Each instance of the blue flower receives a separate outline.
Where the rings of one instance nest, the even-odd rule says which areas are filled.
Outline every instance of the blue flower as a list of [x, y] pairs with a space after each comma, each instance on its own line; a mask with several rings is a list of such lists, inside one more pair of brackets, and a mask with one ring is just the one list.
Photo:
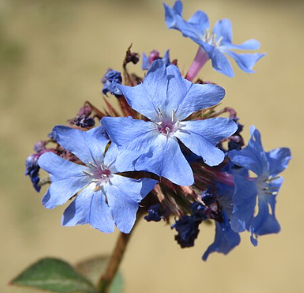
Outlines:
[[117, 88], [116, 84], [121, 84], [122, 82], [122, 80], [121, 73], [115, 70], [109, 70], [106, 74], [102, 80], [102, 81], [104, 84], [104, 86], [102, 90], [102, 93], [106, 95], [109, 92], [114, 95], [118, 97], [122, 95], [121, 91]]
[[47, 192], [41, 201], [46, 208], [53, 208], [64, 203], [76, 195], [74, 200], [65, 211], [63, 217], [62, 222], [63, 226], [72, 226], [82, 224], [89, 224], [93, 227], [103, 232], [109, 233], [114, 231], [114, 223], [120, 231], [125, 233], [129, 233], [133, 226], [136, 218], [136, 213], [138, 209], [138, 203], [155, 187], [156, 181], [154, 180], [145, 178], [137, 180], [118, 175], [115, 166], [115, 161], [117, 154], [117, 147], [112, 143], [105, 155], [105, 150], [109, 140], [104, 136], [102, 127], [96, 127], [88, 131], [83, 131], [63, 126], [56, 126], [53, 131], [56, 136], [56, 141], [63, 147], [71, 152], [82, 161], [84, 165], [75, 164], [60, 157], [52, 153], [47, 153], [41, 156], [38, 162], [39, 166], [50, 174], [51, 184]]
[[158, 51], [156, 50], [154, 50], [150, 52], [149, 57], [144, 53], [142, 55], [142, 68], [143, 70], [147, 70], [149, 69], [151, 65], [155, 60], [162, 59], [162, 60], [165, 64], [167, 67], [170, 63], [170, 59], [169, 50], [166, 51], [163, 58], [161, 58]]
[[[247, 229], [251, 232], [251, 241], [253, 245], [257, 245], [257, 236], [273, 233], [278, 233], [280, 230], [280, 226], [275, 216], [275, 212], [276, 196], [280, 188], [283, 181], [282, 177], [278, 176], [287, 166], [291, 156], [289, 148], [279, 148], [266, 153], [262, 146], [260, 132], [253, 127], [250, 128], [251, 136], [247, 147], [239, 151], [234, 150], [228, 153], [230, 158], [233, 163], [246, 169], [254, 172], [257, 176], [256, 178], [248, 178], [238, 175], [234, 175], [235, 187], [235, 191], [233, 197], [234, 206], [231, 218], [231, 225], [233, 230], [237, 232], [241, 232]], [[258, 210], [257, 215], [254, 215], [257, 204]]]
[[236, 246], [240, 243], [240, 237], [238, 233], [234, 232], [231, 228], [227, 217], [224, 211], [223, 214], [223, 221], [221, 222], [216, 222], [216, 226], [215, 237], [214, 241], [208, 248], [204, 254], [202, 258], [205, 262], [206, 261], [210, 253], [215, 252], [217, 252], [222, 253], [226, 255], [227, 254]]
[[192, 185], [194, 181], [193, 173], [179, 146], [179, 140], [194, 153], [202, 157], [206, 164], [212, 166], [220, 164], [224, 158], [224, 153], [216, 147], [219, 141], [232, 135], [238, 127], [231, 119], [217, 118], [194, 121], [182, 121], [193, 113], [199, 110], [214, 106], [221, 101], [225, 93], [223, 88], [210, 84], [193, 84], [182, 77], [178, 68], [173, 65], [166, 66], [161, 60], [156, 60], [150, 68], [142, 84], [132, 87], [116, 85], [122, 92], [131, 107], [149, 119], [150, 121], [137, 120], [130, 117], [104, 117], [101, 122], [113, 142], [119, 146], [122, 153], [117, 159], [118, 169], [132, 166], [137, 171], [148, 171], [164, 177], [179, 185]]
[[253, 50], [257, 49], [261, 46], [258, 41], [251, 39], [239, 45], [232, 44], [232, 26], [229, 19], [223, 19], [218, 21], [215, 25], [212, 32], [210, 30], [209, 20], [207, 15], [202, 11], [195, 12], [189, 20], [185, 21], [182, 17], [182, 2], [177, 0], [172, 8], [164, 3], [165, 13], [165, 20], [168, 28], [175, 29], [181, 31], [184, 36], [190, 38], [200, 46], [198, 52], [192, 65], [187, 74], [187, 79], [192, 80], [196, 76], [198, 72], [207, 61], [211, 59], [213, 68], [218, 71], [230, 77], [234, 75], [231, 65], [224, 53], [234, 59], [239, 67], [244, 71], [248, 73], [254, 72], [252, 69], [256, 62], [265, 55], [256, 53], [252, 54], [238, 54], [230, 50], [232, 49]]

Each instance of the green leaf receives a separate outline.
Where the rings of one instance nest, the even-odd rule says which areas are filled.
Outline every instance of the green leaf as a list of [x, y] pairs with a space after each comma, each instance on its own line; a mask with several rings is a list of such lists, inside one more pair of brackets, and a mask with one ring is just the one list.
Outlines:
[[53, 292], [76, 293], [96, 293], [96, 290], [92, 283], [84, 277], [78, 273], [67, 263], [61, 260], [52, 258], [45, 258], [35, 263], [28, 268], [22, 273], [10, 282], [14, 285], [36, 288]]
[[[77, 264], [76, 265], [76, 270], [83, 275], [95, 285], [96, 285], [97, 287], [100, 276], [104, 274], [105, 272], [110, 259], [110, 256], [99, 256], [81, 262]], [[115, 277], [114, 278], [110, 288], [110, 293], [122, 293], [123, 291], [123, 279], [122, 274], [118, 271]]]

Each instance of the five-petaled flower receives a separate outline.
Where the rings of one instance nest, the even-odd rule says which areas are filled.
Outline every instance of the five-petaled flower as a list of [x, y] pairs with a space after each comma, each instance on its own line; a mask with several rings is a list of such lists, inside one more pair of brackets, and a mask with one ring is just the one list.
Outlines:
[[178, 68], [173, 65], [166, 66], [161, 60], [156, 60], [150, 68], [142, 84], [132, 87], [117, 85], [132, 108], [146, 117], [151, 121], [136, 120], [130, 117], [104, 117], [101, 122], [113, 142], [118, 145], [122, 152], [117, 159], [117, 168], [132, 168], [139, 171], [148, 171], [164, 177], [179, 185], [192, 185], [194, 181], [192, 169], [181, 151], [179, 143], [181, 142], [194, 153], [203, 158], [204, 162], [210, 166], [220, 165], [224, 158], [224, 153], [215, 146], [222, 140], [230, 136], [237, 130], [237, 126], [231, 119], [223, 118], [215, 118], [193, 121], [182, 121], [198, 110], [211, 107], [219, 103], [225, 95], [224, 89], [216, 85], [208, 84], [194, 84], [183, 78]]
[[[233, 211], [231, 217], [231, 223], [232, 229], [236, 232], [241, 232], [248, 229], [251, 233], [251, 241], [253, 245], [257, 245], [257, 236], [273, 233], [278, 233], [280, 230], [280, 226], [275, 216], [275, 212], [276, 196], [280, 188], [283, 181], [282, 177], [278, 176], [287, 166], [291, 156], [289, 148], [281, 148], [275, 149], [269, 152], [265, 152], [262, 146], [260, 132], [253, 127], [250, 128], [251, 136], [247, 147], [239, 151], [234, 150], [228, 153], [230, 158], [233, 163], [255, 173], [257, 177], [248, 179], [239, 175], [234, 175], [235, 187], [235, 191], [233, 197]], [[256, 203], [258, 200], [258, 211], [255, 216]]]
[[109, 148], [105, 154], [106, 147], [109, 141], [104, 135], [104, 132], [101, 126], [92, 129], [88, 131], [83, 131], [64, 126], [56, 126], [53, 131], [56, 137], [56, 141], [63, 147], [71, 152], [82, 161], [84, 165], [76, 164], [66, 160], [52, 153], [46, 153], [40, 157], [38, 162], [39, 166], [50, 174], [51, 184], [47, 192], [41, 201], [46, 208], [53, 208], [64, 203], [76, 195], [74, 200], [65, 211], [62, 220], [63, 226], [72, 226], [80, 224], [89, 224], [93, 227], [103, 232], [109, 233], [114, 231], [114, 223], [121, 232], [129, 233], [133, 226], [136, 219], [136, 215], [140, 202], [154, 187], [157, 181], [152, 179], [144, 178], [137, 180], [119, 175], [115, 166], [115, 162], [117, 154], [117, 148], [113, 143]]
[[211, 59], [213, 68], [218, 71], [230, 77], [234, 75], [231, 65], [224, 53], [228, 55], [235, 60], [239, 67], [244, 71], [248, 73], [254, 72], [252, 69], [256, 62], [265, 55], [256, 53], [252, 54], [238, 54], [230, 50], [232, 49], [251, 50], [259, 49], [260, 45], [259, 42], [253, 39], [248, 40], [239, 45], [232, 44], [232, 26], [229, 19], [224, 19], [217, 21], [211, 33], [208, 16], [202, 11], [196, 11], [188, 21], [185, 21], [182, 17], [182, 10], [183, 6], [181, 1], [176, 1], [173, 7], [164, 4], [165, 12], [165, 20], [168, 28], [175, 29], [181, 31], [184, 36], [190, 38], [200, 46], [194, 61], [187, 74], [187, 79], [192, 80], [207, 61]]

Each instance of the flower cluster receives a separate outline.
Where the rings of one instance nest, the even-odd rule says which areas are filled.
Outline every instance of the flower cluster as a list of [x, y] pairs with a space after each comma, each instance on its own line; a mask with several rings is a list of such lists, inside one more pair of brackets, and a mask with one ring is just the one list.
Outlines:
[[[123, 65], [123, 73], [110, 69], [102, 80], [104, 84], [102, 94], [113, 94], [118, 100], [120, 111], [113, 108], [106, 97], [103, 98], [107, 109], [101, 110], [86, 101], [76, 117], [68, 120], [68, 126], [55, 126], [47, 140], [36, 145], [36, 152], [26, 160], [26, 174], [30, 176], [36, 190], [40, 191], [41, 186], [49, 180], [39, 180], [39, 168], [48, 172], [51, 184], [41, 202], [47, 208], [53, 208], [72, 200], [62, 216], [62, 226], [88, 224], [105, 233], [113, 232], [115, 225], [122, 233], [129, 233], [138, 217], [144, 214], [147, 221], [176, 221], [170, 227], [178, 232], [175, 238], [181, 247], [192, 247], [203, 223], [215, 221], [215, 238], [202, 257], [205, 261], [212, 251], [226, 254], [240, 243], [240, 232], [249, 231], [252, 244], [257, 246], [258, 236], [279, 232], [280, 227], [275, 215], [276, 197], [283, 180], [279, 175], [287, 166], [291, 156], [289, 149], [281, 148], [265, 152], [262, 146], [260, 133], [255, 127], [250, 128], [251, 137], [246, 147], [241, 134], [243, 129], [235, 110], [231, 108], [217, 109], [225, 94], [225, 90], [216, 84], [199, 80], [192, 82], [205, 63], [210, 59], [214, 69], [229, 76], [233, 75], [230, 63], [223, 53], [232, 57], [244, 72], [253, 72], [252, 67], [265, 54], [236, 54], [230, 49], [256, 49], [260, 46], [256, 40], [249, 40], [238, 46], [232, 43], [231, 22], [226, 19], [218, 21], [211, 33], [207, 15], [199, 10], [186, 22], [182, 17], [182, 3], [178, 0], [172, 8], [164, 3], [166, 26], [180, 31], [199, 45], [198, 53], [184, 78], [177, 66], [177, 60], [170, 61], [169, 50], [161, 58], [158, 51], [154, 50], [147, 56], [143, 54], [142, 70], [148, 70], [143, 78], [128, 72], [127, 63], [137, 63], [139, 55], [128, 49]], [[250, 177], [252, 171], [257, 177]]]

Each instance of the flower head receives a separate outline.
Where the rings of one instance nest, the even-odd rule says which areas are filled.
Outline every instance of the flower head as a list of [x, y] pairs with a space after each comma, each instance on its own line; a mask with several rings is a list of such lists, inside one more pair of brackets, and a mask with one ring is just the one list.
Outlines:
[[148, 171], [164, 177], [179, 185], [192, 185], [194, 181], [193, 173], [179, 146], [179, 141], [198, 156], [202, 157], [206, 164], [212, 166], [220, 164], [224, 158], [224, 153], [216, 147], [219, 142], [233, 134], [238, 127], [231, 119], [221, 118], [216, 118], [194, 121], [182, 121], [195, 112], [213, 106], [220, 102], [224, 96], [225, 92], [223, 88], [210, 84], [193, 84], [182, 77], [178, 68], [173, 65], [166, 66], [161, 60], [156, 60], [150, 68], [142, 84], [132, 87], [117, 85], [122, 92], [131, 107], [149, 119], [150, 121], [137, 120], [130, 117], [104, 117], [101, 121], [112, 141], [119, 146], [122, 153], [117, 159], [117, 168], [133, 167], [137, 171]]
[[168, 28], [175, 29], [181, 31], [184, 36], [190, 38], [200, 46], [200, 47], [195, 60], [187, 75], [189, 80], [193, 79], [205, 62], [211, 59], [213, 68], [218, 71], [230, 77], [234, 75], [231, 65], [224, 53], [234, 59], [239, 67], [244, 71], [248, 73], [254, 72], [252, 69], [256, 62], [265, 55], [256, 53], [252, 54], [238, 54], [230, 50], [232, 49], [251, 50], [259, 49], [260, 45], [259, 42], [253, 39], [248, 40], [239, 45], [232, 44], [232, 26], [229, 19], [223, 19], [218, 21], [211, 32], [208, 17], [203, 11], [196, 11], [189, 20], [185, 21], [182, 17], [182, 2], [177, 0], [172, 8], [164, 3], [165, 13], [165, 20]]
[[62, 223], [65, 226], [72, 226], [80, 224], [89, 224], [93, 227], [103, 232], [109, 233], [114, 231], [114, 223], [119, 230], [125, 233], [129, 233], [133, 226], [136, 218], [136, 213], [138, 209], [138, 203], [151, 191], [156, 183], [155, 180], [145, 178], [138, 180], [129, 178], [119, 175], [115, 166], [115, 162], [117, 154], [117, 148], [113, 143], [109, 148], [105, 154], [106, 147], [109, 141], [103, 134], [103, 127], [96, 127], [88, 131], [83, 131], [63, 126], [56, 126], [53, 131], [56, 136], [56, 141], [63, 147], [71, 152], [83, 162], [83, 165], [73, 163], [62, 158], [52, 153], [47, 153], [41, 156], [38, 162], [39, 166], [50, 174], [51, 185], [41, 201], [46, 208], [53, 208], [64, 203], [76, 195], [75, 199], [65, 211], [63, 216]]
[[[235, 187], [235, 191], [233, 197], [234, 206], [231, 218], [231, 225], [233, 230], [237, 232], [241, 232], [247, 229], [252, 233], [251, 240], [254, 245], [257, 245], [256, 236], [263, 235], [272, 233], [276, 233], [280, 231], [280, 226], [275, 216], [275, 211], [276, 197], [283, 181], [282, 177], [278, 176], [287, 166], [291, 156], [289, 148], [279, 148], [266, 153], [262, 146], [260, 132], [251, 126], [251, 137], [247, 147], [240, 151], [234, 150], [229, 153], [229, 157], [233, 163], [255, 173], [257, 177], [248, 179], [239, 175], [234, 175]], [[257, 201], [258, 209], [257, 215], [254, 215]]]

